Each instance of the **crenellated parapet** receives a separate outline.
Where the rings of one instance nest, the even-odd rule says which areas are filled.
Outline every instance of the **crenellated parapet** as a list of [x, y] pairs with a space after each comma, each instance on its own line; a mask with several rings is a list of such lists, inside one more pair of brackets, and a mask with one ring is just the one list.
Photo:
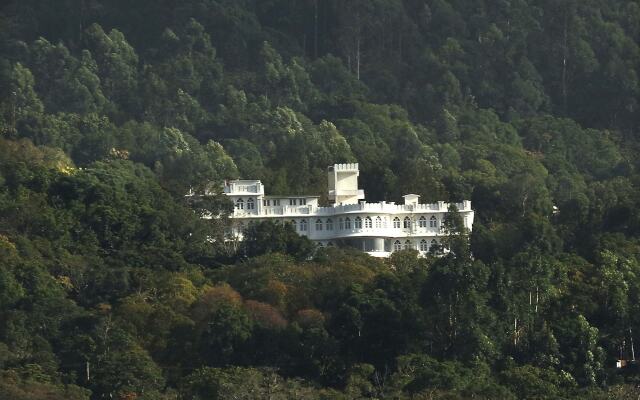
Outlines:
[[333, 164], [335, 165], [329, 167], [329, 170], [337, 171], [352, 172], [359, 172], [359, 168], [358, 163], [344, 163], [340, 164]]

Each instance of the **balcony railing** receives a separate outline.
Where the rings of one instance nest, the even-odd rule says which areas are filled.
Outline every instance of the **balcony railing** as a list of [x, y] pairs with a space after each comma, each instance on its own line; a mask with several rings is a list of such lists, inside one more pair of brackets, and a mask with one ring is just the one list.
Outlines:
[[[240, 210], [236, 209], [235, 216], [299, 216], [310, 215], [323, 217], [354, 213], [369, 213], [374, 214], [379, 213], [428, 212], [447, 212], [449, 204], [442, 202], [427, 204], [401, 205], [393, 203], [379, 202], [381, 203], [371, 203], [361, 202], [357, 204], [339, 205], [328, 207], [320, 207], [311, 205], [299, 206], [291, 206], [287, 205], [279, 206], [261, 206], [253, 210]], [[463, 203], [454, 203], [460, 212], [465, 212], [471, 211], [470, 201], [464, 201]]]

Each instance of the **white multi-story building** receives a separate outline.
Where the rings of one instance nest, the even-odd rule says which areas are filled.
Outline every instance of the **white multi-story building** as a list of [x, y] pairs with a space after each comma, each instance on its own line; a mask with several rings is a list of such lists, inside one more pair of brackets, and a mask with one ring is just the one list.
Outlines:
[[[358, 180], [359, 172], [357, 162], [347, 164], [336, 164], [328, 168], [328, 196], [331, 206], [318, 206], [319, 196], [265, 196], [264, 187], [259, 180], [235, 180], [225, 183], [224, 192], [234, 204], [233, 221], [233, 233], [240, 241], [245, 228], [251, 223], [266, 220], [282, 223], [290, 223], [300, 235], [304, 235], [321, 246], [347, 245], [361, 249], [373, 256], [386, 257], [395, 251], [412, 248], [423, 254], [438, 246], [445, 233], [441, 227], [450, 204], [441, 201], [430, 204], [419, 204], [419, 195], [409, 194], [403, 196], [404, 204], [389, 202], [366, 203], [363, 189], [358, 189]], [[470, 231], [472, 227], [474, 216], [470, 201], [455, 203], [464, 221], [465, 227]]]

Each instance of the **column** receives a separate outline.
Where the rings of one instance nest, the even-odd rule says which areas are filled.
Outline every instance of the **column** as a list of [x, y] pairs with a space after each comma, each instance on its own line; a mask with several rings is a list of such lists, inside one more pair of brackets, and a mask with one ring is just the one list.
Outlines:
[[374, 238], [373, 241], [374, 247], [374, 251], [379, 252], [383, 252], [384, 250], [384, 239], [382, 238]]

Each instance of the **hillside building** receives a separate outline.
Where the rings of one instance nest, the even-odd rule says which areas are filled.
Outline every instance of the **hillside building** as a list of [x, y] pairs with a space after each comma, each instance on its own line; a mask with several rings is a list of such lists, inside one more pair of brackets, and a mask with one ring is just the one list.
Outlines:
[[[366, 203], [364, 190], [358, 188], [359, 169], [357, 162], [346, 164], [336, 164], [328, 168], [328, 192], [329, 206], [318, 206], [319, 196], [277, 196], [265, 195], [264, 185], [258, 180], [235, 180], [226, 182], [224, 192], [234, 204], [233, 221], [233, 235], [240, 241], [245, 228], [251, 223], [269, 219], [279, 223], [290, 223], [300, 235], [304, 235], [321, 246], [348, 245], [362, 250], [373, 256], [386, 257], [395, 251], [411, 248], [417, 250], [423, 255], [433, 249], [438, 248], [444, 234], [442, 226], [449, 204], [441, 201], [430, 204], [419, 204], [419, 195], [409, 194], [403, 196], [404, 204], [383, 201], [375, 203]], [[470, 232], [472, 228], [474, 216], [470, 201], [455, 203], [464, 221], [465, 226]]]

